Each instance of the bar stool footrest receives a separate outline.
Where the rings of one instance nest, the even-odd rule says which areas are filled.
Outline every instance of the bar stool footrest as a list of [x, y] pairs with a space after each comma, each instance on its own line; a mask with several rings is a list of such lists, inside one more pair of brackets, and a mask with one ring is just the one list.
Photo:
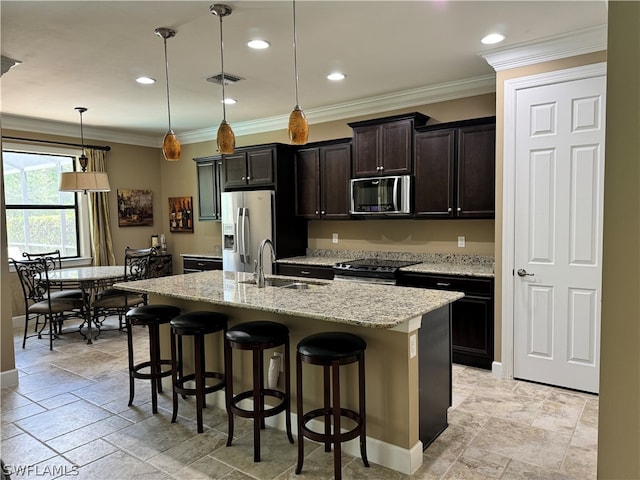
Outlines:
[[[286, 407], [285, 398], [285, 393], [277, 390], [269, 389], [264, 389], [260, 391], [263, 399], [266, 397], [276, 398], [280, 400], [279, 404], [264, 409], [262, 417], [264, 418], [276, 415], [284, 411]], [[238, 406], [238, 403], [244, 400], [253, 398], [253, 391], [251, 390], [239, 393], [232, 398], [230, 408], [232, 413], [241, 417], [248, 418], [256, 418], [256, 410], [250, 410], [244, 409]]]
[[[222, 389], [225, 385], [225, 378], [224, 374], [217, 372], [206, 372], [203, 374], [205, 378], [214, 378], [220, 380], [213, 385], [205, 386], [203, 390], [206, 395]], [[184, 384], [190, 381], [195, 381], [195, 373], [193, 374], [189, 374], [176, 381], [175, 386], [176, 393], [183, 395], [196, 395], [197, 392], [195, 388], [190, 388], [184, 387]]]
[[[134, 365], [133, 369], [130, 373], [132, 377], [140, 379], [151, 379], [152, 377], [151, 373], [143, 373], [139, 370], [146, 368], [150, 368], [152, 363], [151, 361], [146, 361]], [[168, 370], [162, 371], [158, 374], [158, 378], [162, 378], [171, 376], [171, 368]], [[160, 360], [159, 364], [171, 367], [171, 360]]]
[[324, 433], [320, 433], [310, 429], [306, 424], [315, 418], [328, 416], [333, 418], [333, 410], [321, 408], [310, 411], [303, 415], [301, 428], [304, 437], [321, 443], [330, 442], [334, 443], [337, 441], [341, 443], [347, 441], [351, 440], [360, 436], [362, 429], [362, 419], [360, 414], [352, 410], [340, 408], [340, 416], [350, 418], [356, 422], [356, 426], [352, 429], [346, 432], [336, 433], [328, 435]]

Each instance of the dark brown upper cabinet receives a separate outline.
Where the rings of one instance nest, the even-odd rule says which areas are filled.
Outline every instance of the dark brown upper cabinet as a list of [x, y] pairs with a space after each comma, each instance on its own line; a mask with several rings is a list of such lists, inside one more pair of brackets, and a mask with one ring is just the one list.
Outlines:
[[252, 148], [244, 150], [237, 149], [235, 153], [223, 156], [224, 185], [224, 189], [251, 186], [268, 186], [270, 187], [274, 185], [274, 167], [275, 149], [270, 147], [265, 148]]
[[484, 118], [420, 128], [415, 132], [415, 182], [414, 195], [415, 217], [422, 218], [495, 218], [495, 117]]
[[413, 145], [414, 127], [425, 125], [429, 117], [419, 113], [412, 113], [371, 120], [347, 123], [353, 130], [353, 177], [366, 177], [411, 174], [413, 163]]
[[198, 186], [198, 199], [199, 211], [198, 218], [200, 221], [205, 220], [219, 220], [221, 217], [221, 193], [222, 189], [221, 182], [221, 177], [222, 159], [219, 157], [208, 157], [193, 158], [196, 163]]
[[312, 219], [342, 219], [349, 218], [349, 182], [351, 170], [351, 142], [349, 138], [335, 141], [310, 144], [297, 151], [295, 164], [296, 174], [296, 215]]

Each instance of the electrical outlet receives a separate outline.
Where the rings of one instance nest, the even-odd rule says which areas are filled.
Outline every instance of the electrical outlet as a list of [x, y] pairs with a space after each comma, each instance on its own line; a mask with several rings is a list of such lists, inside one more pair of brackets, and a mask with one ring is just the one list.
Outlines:
[[274, 352], [273, 355], [280, 358], [279, 367], [279, 371], [282, 372], [284, 371], [284, 367], [283, 362], [284, 364], [284, 358], [282, 353], [280, 352]]
[[333, 243], [337, 244], [338, 242], [338, 233], [333, 233], [332, 236], [332, 243]]
[[463, 236], [458, 236], [458, 247], [465, 247], [466, 243], [465, 237]]

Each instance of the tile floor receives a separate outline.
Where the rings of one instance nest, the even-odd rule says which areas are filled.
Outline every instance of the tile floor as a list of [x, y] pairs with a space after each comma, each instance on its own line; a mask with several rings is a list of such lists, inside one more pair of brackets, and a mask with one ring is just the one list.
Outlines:
[[[251, 423], [236, 421], [236, 438], [232, 447], [226, 449], [226, 413], [213, 407], [205, 410], [205, 433], [197, 434], [192, 400], [181, 401], [178, 422], [171, 425], [171, 401], [166, 392], [159, 399], [159, 414], [152, 416], [147, 381], [138, 383], [134, 405], [127, 408], [128, 394], [126, 336], [116, 331], [105, 332], [92, 346], [87, 346], [77, 333], [66, 334], [54, 342], [54, 350], [49, 352], [47, 339], [28, 338], [26, 350], [21, 348], [22, 327], [14, 330], [16, 362], [20, 377], [19, 386], [1, 389], [1, 455], [6, 464], [24, 469], [12, 474], [12, 479], [34, 477], [46, 479], [70, 477], [82, 480], [145, 479], [153, 480], [242, 479], [329, 479], [333, 477], [331, 455], [305, 442], [307, 453], [303, 474], [295, 475], [296, 447], [289, 444], [281, 431], [267, 428], [264, 434], [262, 463], [253, 463]], [[530, 383], [495, 379], [486, 371], [456, 365], [454, 369], [454, 404], [449, 413], [449, 428], [425, 451], [423, 466], [412, 476], [403, 475], [374, 464], [367, 470], [359, 458], [343, 456], [343, 479], [504, 479], [569, 479], [584, 480], [596, 478], [598, 397]], [[135, 339], [144, 351], [146, 331], [138, 331]]]

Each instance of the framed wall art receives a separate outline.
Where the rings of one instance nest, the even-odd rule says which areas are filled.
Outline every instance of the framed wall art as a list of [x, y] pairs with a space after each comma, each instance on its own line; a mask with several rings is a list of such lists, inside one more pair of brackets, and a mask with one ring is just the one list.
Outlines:
[[137, 226], [153, 226], [153, 214], [152, 191], [148, 190], [122, 189], [117, 189], [118, 207], [118, 224], [120, 227]]
[[170, 232], [180, 232], [193, 233], [193, 222], [192, 197], [188, 196], [189, 197], [169, 197], [169, 211], [170, 219], [169, 217]]

